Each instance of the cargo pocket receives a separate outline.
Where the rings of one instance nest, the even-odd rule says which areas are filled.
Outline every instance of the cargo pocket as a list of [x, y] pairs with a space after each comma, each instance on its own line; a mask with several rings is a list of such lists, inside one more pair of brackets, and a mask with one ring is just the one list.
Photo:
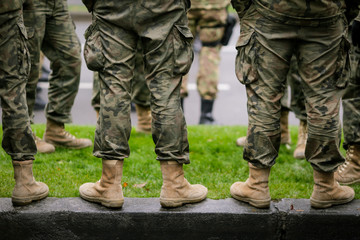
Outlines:
[[353, 47], [352, 51], [353, 51], [350, 56], [350, 77], [350, 81], [355, 84], [358, 85], [360, 85], [360, 47]]
[[258, 79], [257, 68], [257, 50], [255, 44], [255, 34], [253, 30], [249, 32], [243, 32], [241, 33], [236, 45], [238, 52], [236, 57], [235, 68], [236, 75], [239, 81], [243, 84], [250, 84], [254, 82]]
[[340, 48], [338, 57], [336, 70], [335, 74], [334, 74], [337, 80], [336, 81], [336, 87], [340, 89], [344, 89], [347, 85], [349, 80], [350, 68], [350, 56], [349, 58], [350, 43], [347, 39], [346, 37], [343, 37]]
[[24, 76], [28, 77], [28, 76], [30, 72], [31, 65], [31, 61], [30, 54], [26, 45], [26, 41], [28, 38], [27, 32], [24, 24], [22, 20], [17, 23], [19, 30], [19, 36], [17, 40], [17, 50], [18, 66], [18, 70], [21, 75]]
[[88, 69], [94, 71], [99, 71], [103, 69], [104, 68], [105, 58], [103, 52], [103, 47], [102, 45], [100, 33], [98, 27], [96, 23], [93, 23], [93, 24], [89, 26], [85, 32], [85, 38], [86, 40], [84, 48], [84, 58], [86, 62]]
[[194, 54], [192, 48], [192, 42], [193, 36], [189, 28], [185, 25], [175, 25], [175, 26], [172, 31], [173, 31], [174, 62], [174, 75], [184, 75], [188, 73], [192, 64], [194, 56]]

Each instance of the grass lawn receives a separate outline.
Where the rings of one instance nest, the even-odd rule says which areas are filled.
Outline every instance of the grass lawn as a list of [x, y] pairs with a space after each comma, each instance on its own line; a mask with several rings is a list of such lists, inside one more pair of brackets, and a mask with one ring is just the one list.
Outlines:
[[[248, 169], [246, 162], [242, 158], [242, 148], [236, 146], [235, 139], [246, 134], [246, 126], [188, 126], [191, 164], [184, 166], [186, 179], [191, 183], [201, 183], [209, 189], [208, 197], [212, 199], [219, 199], [231, 197], [229, 191], [231, 184], [239, 180], [243, 181], [247, 179]], [[62, 148], [57, 148], [55, 153], [49, 154], [37, 154], [34, 164], [34, 175], [38, 181], [46, 182], [50, 189], [49, 197], [79, 197], [78, 189], [80, 185], [86, 182], [95, 182], [101, 178], [101, 160], [92, 156], [92, 148], [77, 150], [70, 150]], [[130, 139], [131, 157], [125, 160], [124, 167], [123, 186], [125, 197], [159, 197], [162, 181], [159, 163], [155, 159], [154, 144], [150, 135], [136, 133], [134, 129]], [[290, 150], [282, 146], [277, 161], [270, 174], [270, 190], [272, 199], [291, 198], [309, 198], [312, 191], [313, 182], [311, 165], [303, 160], [297, 160], [292, 157], [297, 135], [297, 126], [291, 126], [291, 135], [293, 143]], [[0, 161], [0, 197], [10, 197], [14, 184], [12, 164], [8, 155], [1, 148], [0, 153], [2, 161]], [[95, 126], [85, 126], [67, 125], [66, 129], [76, 136], [94, 139]], [[45, 125], [39, 124], [32, 126], [38, 136], [43, 136]], [[356, 198], [360, 198], [360, 185], [353, 185], [356, 193]]]

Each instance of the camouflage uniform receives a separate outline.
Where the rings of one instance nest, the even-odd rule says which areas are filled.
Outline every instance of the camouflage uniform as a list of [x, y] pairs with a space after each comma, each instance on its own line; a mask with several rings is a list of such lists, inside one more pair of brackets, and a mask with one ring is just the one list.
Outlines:
[[46, 107], [46, 118], [61, 123], [68, 123], [72, 121], [71, 116], [71, 110], [79, 87], [81, 66], [81, 56], [80, 58], [81, 47], [80, 42], [75, 32], [75, 26], [70, 16], [66, 0], [39, 0], [34, 2], [35, 10], [31, 9], [25, 11], [24, 16], [25, 24], [29, 33], [29, 41], [28, 45], [31, 55], [32, 64], [28, 83], [26, 89], [29, 115], [32, 119], [36, 93], [36, 87], [39, 77], [39, 69], [40, 49], [50, 61], [52, 72], [51, 76], [49, 80], [50, 86], [48, 92], [48, 97], [49, 101]]
[[[241, 33], [237, 44], [238, 54], [236, 60], [236, 73], [240, 82], [246, 85], [248, 100], [249, 130], [247, 142], [244, 151], [244, 159], [259, 168], [268, 168], [273, 165], [278, 154], [280, 139], [279, 119], [281, 106], [280, 102], [286, 82], [286, 76], [288, 72], [292, 55], [295, 54], [298, 61], [299, 73], [303, 82], [303, 88], [306, 99], [308, 130], [308, 138], [305, 156], [316, 171], [333, 172], [344, 160], [338, 148], [339, 112], [340, 99], [347, 82], [347, 72], [349, 65], [348, 56], [349, 44], [346, 38], [348, 23], [344, 15], [346, 8], [344, 1], [303, 1], [299, 0], [283, 1], [262, 0], [244, 1], [233, 1], [233, 5], [237, 10], [241, 20]], [[358, 13], [358, 2], [348, 7], [352, 12], [346, 12], [349, 17], [353, 16], [355, 8]]]
[[[217, 86], [218, 84], [219, 74], [220, 52], [221, 46], [220, 42], [224, 34], [224, 27], [226, 22], [227, 14], [228, 14], [226, 9], [230, 2], [229, 0], [193, 0], [191, 3], [191, 8], [188, 12], [189, 26], [194, 36], [198, 35], [202, 44], [199, 57], [199, 70], [197, 78], [197, 89], [202, 99], [213, 100], [215, 99], [218, 91]], [[187, 84], [187, 77], [185, 77], [183, 82], [181, 91], [182, 97], [186, 97], [188, 95]]]
[[152, 128], [153, 139], [158, 160], [174, 160], [180, 163], [189, 163], [187, 132], [185, 120], [180, 105], [180, 95], [181, 79], [188, 71], [192, 63], [193, 53], [191, 47], [192, 35], [188, 25], [185, 9], [191, 6], [189, 1], [167, 1], [165, 5], [162, 1], [135, 1], [131, 0], [121, 1], [98, 1], [93, 4], [93, 22], [86, 32], [86, 41], [84, 53], [88, 68], [99, 72], [101, 108], [95, 136], [94, 155], [99, 158], [115, 160], [122, 160], [130, 155], [128, 141], [131, 129], [130, 117], [131, 83], [134, 76], [135, 58], [138, 40], [142, 43], [144, 59], [146, 78], [151, 94]]
[[[134, 78], [131, 83], [131, 98], [133, 103], [140, 105], [144, 107], [150, 107], [150, 92], [145, 79], [144, 68], [141, 45], [138, 43], [138, 51], [136, 55], [135, 64]], [[94, 72], [93, 87], [92, 97], [91, 104], [95, 110], [99, 111], [100, 107], [100, 96], [99, 77], [97, 72]]]
[[27, 110], [25, 86], [30, 69], [30, 55], [26, 45], [27, 33], [24, 24], [22, 14], [22, 9], [23, 1], [18, 0], [12, 1], [0, 1], [0, 80], [0, 92], [3, 121], [3, 135], [2, 146], [6, 152], [11, 156], [12, 160], [20, 161], [29, 160], [33, 160], [36, 153], [36, 147], [30, 126], [30, 122]]
[[[342, 100], [343, 110], [343, 122], [344, 140], [343, 147], [347, 150], [349, 145], [355, 144], [360, 145], [360, 49], [353, 46], [351, 50], [351, 69], [350, 80]], [[356, 20], [360, 22], [360, 14]]]

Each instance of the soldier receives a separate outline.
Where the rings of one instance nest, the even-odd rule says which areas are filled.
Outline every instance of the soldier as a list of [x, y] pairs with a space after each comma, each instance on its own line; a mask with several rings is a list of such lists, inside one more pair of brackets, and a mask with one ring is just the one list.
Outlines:
[[152, 132], [157, 158], [160, 162], [163, 179], [163, 183], [160, 196], [160, 204], [164, 207], [176, 207], [188, 203], [199, 202], [206, 198], [207, 188], [201, 185], [190, 185], [184, 177], [183, 164], [189, 164], [189, 149], [186, 124], [180, 104], [180, 90], [182, 76], [186, 74], [191, 66], [193, 55], [191, 47], [192, 35], [187, 25], [186, 9], [190, 8], [190, 1], [184, 0], [156, 1], [142, 1], [138, 0], [118, 1], [114, 0], [104, 1], [95, 1], [89, 0], [84, 2], [93, 16], [93, 22], [85, 32], [86, 42], [84, 52], [85, 59], [90, 70], [99, 72], [100, 86], [100, 98], [101, 106], [95, 134], [94, 156], [102, 159], [102, 175], [101, 180], [95, 183], [86, 183], [79, 187], [80, 196], [86, 200], [100, 203], [108, 207], [122, 207], [124, 200], [121, 183], [123, 164], [124, 159], [128, 157], [130, 153], [128, 142], [131, 130], [130, 115], [131, 89], [131, 82], [134, 76], [135, 61], [138, 41], [142, 44], [146, 81], [151, 93]]
[[[230, 3], [230, 0], [191, 0], [191, 8], [188, 12], [189, 26], [193, 35], [198, 35], [202, 44], [199, 57], [199, 70], [197, 78], [197, 88], [201, 98], [201, 112], [199, 124], [214, 124], [214, 119], [212, 114], [214, 102], [218, 91], [217, 87], [219, 78], [220, 51], [222, 46], [221, 41], [224, 35], [226, 21], [228, 15], [227, 8]], [[188, 96], [187, 83], [187, 75], [183, 82], [181, 92], [181, 97], [184, 98]]]
[[245, 1], [233, 0], [232, 2], [239, 15], [241, 24], [240, 37], [237, 44], [238, 54], [236, 60], [236, 73], [239, 81], [246, 85], [249, 121], [247, 142], [245, 146], [243, 156], [249, 163], [249, 177], [246, 182], [237, 182], [232, 185], [230, 191], [232, 196], [238, 200], [247, 202], [258, 208], [266, 208], [270, 206], [270, 194], [268, 184], [268, 180], [271, 168], [275, 163], [280, 143], [280, 134], [279, 123], [281, 106], [280, 101], [283, 94], [286, 79], [292, 55], [296, 56], [306, 102], [308, 134], [305, 156], [313, 168], [314, 188], [310, 200], [311, 206], [317, 208], [325, 208], [349, 202], [354, 198], [354, 190], [346, 186], [341, 186], [334, 180], [334, 173], [339, 165], [343, 163], [344, 159], [339, 150], [339, 106], [343, 91], [347, 83], [347, 71], [349, 66], [348, 55], [349, 45], [346, 38], [348, 26], [348, 19], [354, 18], [359, 12], [359, 1], [346, 1], [318, 0], [311, 1], [293, 0], [284, 1], [264, 0]]
[[353, 45], [351, 57], [352, 68], [350, 81], [342, 100], [343, 108], [343, 121], [344, 141], [343, 146], [346, 150], [346, 160], [344, 164], [340, 166], [335, 174], [335, 179], [342, 184], [351, 184], [360, 182], [360, 106], [360, 14], [354, 21], [352, 25], [352, 41]]
[[[0, 92], [3, 121], [3, 136], [2, 147], [11, 157], [14, 170], [14, 178], [16, 183], [12, 193], [12, 203], [15, 205], [23, 205], [28, 204], [35, 200], [39, 200], [47, 197], [49, 189], [47, 185], [40, 182], [36, 182], [33, 176], [32, 167], [36, 151], [36, 147], [30, 125], [30, 121], [27, 109], [25, 88], [30, 67], [30, 57], [28, 49], [26, 45], [27, 33], [24, 25], [22, 9], [23, 0], [14, 0], [12, 1], [0, 1], [0, 85]], [[26, 2], [27, 7], [31, 7], [31, 1]]]
[[88, 147], [92, 145], [91, 139], [78, 139], [65, 130], [64, 124], [72, 121], [71, 116], [71, 111], [79, 86], [80, 79], [81, 61], [80, 53], [81, 49], [80, 43], [75, 31], [74, 24], [70, 16], [67, 5], [67, 1], [61, 0], [40, 0], [34, 2], [35, 9], [25, 10], [24, 15], [25, 24], [29, 33], [29, 40], [28, 45], [31, 55], [31, 70], [28, 82], [26, 88], [28, 108], [30, 118], [33, 119], [33, 114], [36, 92], [36, 88], [39, 77], [39, 72], [40, 50], [50, 61], [50, 66], [52, 73], [49, 79], [48, 103], [46, 106], [46, 119], [47, 117], [46, 129], [43, 137], [44, 141], [40, 138], [35, 136], [37, 147], [39, 152], [47, 153], [55, 151], [55, 146], [77, 149]]
[[[137, 116], [137, 122], [136, 131], [147, 134], [151, 134], [151, 122], [150, 99], [150, 92], [145, 80], [143, 59], [142, 54], [142, 50], [140, 42], [138, 43], [137, 52], [135, 58], [135, 65], [134, 78], [131, 82], [131, 97], [132, 101], [135, 105]], [[95, 110], [98, 118], [100, 106], [100, 96], [99, 77], [97, 72], [94, 72], [93, 89], [92, 99], [91, 103]]]

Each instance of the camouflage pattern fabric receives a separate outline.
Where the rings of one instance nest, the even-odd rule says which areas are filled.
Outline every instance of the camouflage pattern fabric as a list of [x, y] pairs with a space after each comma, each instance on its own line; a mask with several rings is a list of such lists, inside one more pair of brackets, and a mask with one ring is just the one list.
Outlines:
[[33, 160], [37, 150], [30, 125], [30, 121], [27, 110], [25, 86], [30, 69], [30, 55], [26, 45], [27, 35], [22, 16], [22, 1], [13, 0], [15, 1], [1, 1], [0, 6], [0, 93], [2, 113], [2, 121], [3, 133], [2, 146], [6, 152], [11, 156], [12, 160]]
[[343, 123], [344, 141], [343, 145], [344, 149], [348, 149], [348, 145], [360, 144], [360, 49], [352, 45], [350, 57], [351, 59], [351, 71], [349, 84], [346, 89], [342, 100], [343, 112]]
[[196, 9], [208, 10], [213, 9], [223, 9], [227, 7], [230, 3], [230, 0], [191, 0], [191, 10]]
[[[136, 104], [140, 105], [144, 107], [150, 107], [150, 91], [146, 83], [144, 72], [143, 56], [140, 41], [137, 48], [137, 52], [135, 56], [135, 64], [134, 77], [131, 83], [131, 100]], [[95, 110], [100, 110], [100, 96], [99, 77], [97, 72], [94, 72], [93, 87], [91, 104]]]
[[244, 159], [261, 168], [270, 167], [274, 164], [278, 153], [280, 142], [280, 126], [279, 122], [281, 106], [280, 102], [286, 83], [286, 76], [289, 70], [291, 58], [294, 54], [298, 60], [298, 70], [301, 77], [306, 102], [308, 129], [308, 139], [305, 152], [306, 158], [311, 164], [313, 168], [319, 171], [332, 172], [336, 170], [337, 166], [343, 163], [344, 159], [339, 150], [339, 112], [340, 100], [347, 83], [347, 77], [349, 66], [348, 52], [350, 44], [346, 38], [347, 32], [347, 22], [344, 15], [329, 25], [328, 21], [324, 20], [324, 24], [319, 23], [318, 27], [296, 26], [274, 22], [262, 16], [252, 4], [241, 20], [241, 33], [237, 44], [238, 54], [236, 60], [236, 73], [240, 82], [246, 85], [248, 101], [248, 110], [249, 122], [247, 143], [244, 149]]
[[180, 104], [180, 89], [182, 76], [188, 72], [192, 62], [193, 56], [191, 45], [192, 35], [187, 22], [186, 11], [189, 6], [189, 1], [170, 0], [165, 3], [159, 0], [151, 1], [136, 1], [132, 0], [120, 1], [110, 0], [108, 1], [96, 1], [93, 12], [93, 22], [86, 32], [86, 42], [84, 52], [85, 59], [90, 70], [99, 71], [100, 89], [100, 114], [95, 133], [94, 155], [100, 158], [114, 160], [121, 160], [128, 157], [130, 153], [128, 142], [131, 129], [130, 116], [131, 84], [134, 74], [136, 49], [139, 40], [143, 48], [146, 81], [151, 93], [152, 133], [158, 160], [174, 160], [180, 163], [189, 163], [189, 149], [186, 124]]
[[31, 54], [31, 71], [26, 89], [29, 112], [29, 116], [33, 118], [33, 109], [35, 101], [36, 91], [36, 87], [39, 76], [39, 67], [40, 49], [50, 61], [50, 66], [52, 73], [49, 79], [48, 101], [45, 112], [46, 118], [62, 123], [68, 123], [72, 121], [71, 116], [71, 109], [78, 91], [80, 80], [81, 62], [81, 58], [80, 54], [81, 48], [80, 42], [75, 32], [75, 26], [70, 16], [66, 0], [40, 0], [34, 2], [35, 10], [25, 11], [24, 14], [25, 24], [29, 33], [30, 33], [28, 46]]
[[[215, 100], [218, 91], [217, 87], [219, 78], [219, 72], [220, 54], [221, 46], [220, 41], [224, 34], [224, 25], [226, 21], [227, 14], [226, 7], [221, 9], [212, 10], [200, 9], [190, 9], [188, 13], [189, 25], [191, 31], [194, 36], [198, 35], [202, 44], [199, 57], [199, 69], [197, 79], [197, 88], [201, 98], [208, 100]], [[181, 92], [182, 97], [186, 97], [188, 95], [187, 84], [187, 75], [183, 82]]]

